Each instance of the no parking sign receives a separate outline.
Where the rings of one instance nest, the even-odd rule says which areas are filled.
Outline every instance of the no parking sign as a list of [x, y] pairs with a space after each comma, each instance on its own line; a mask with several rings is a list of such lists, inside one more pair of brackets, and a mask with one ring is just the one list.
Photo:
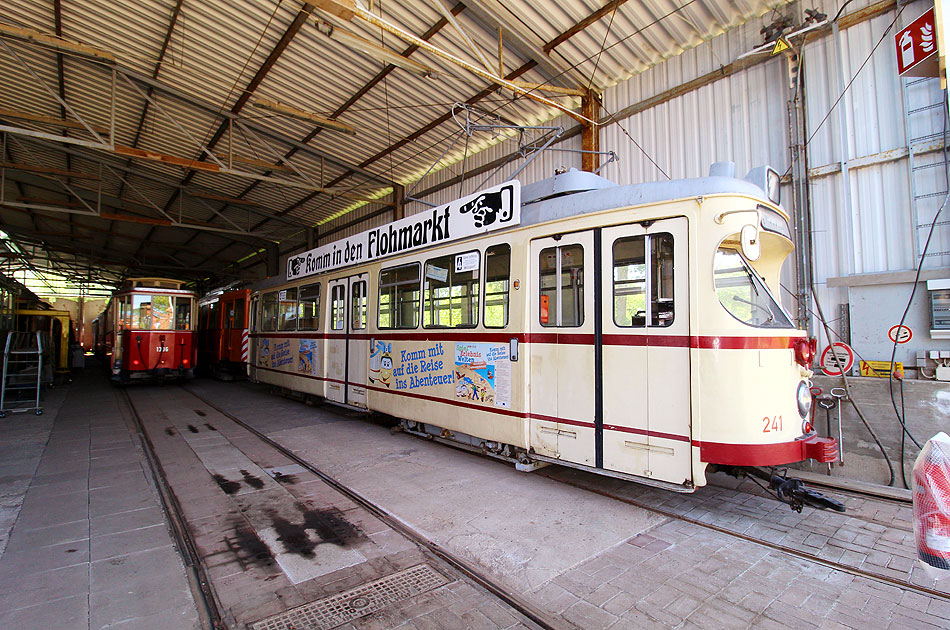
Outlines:
[[[851, 348], [846, 343], [840, 342], [837, 342], [825, 348], [821, 355], [820, 362], [821, 367], [824, 373], [829, 376], [840, 376], [844, 372], [850, 372], [854, 364], [854, 354]], [[838, 366], [840, 362], [841, 367]]]

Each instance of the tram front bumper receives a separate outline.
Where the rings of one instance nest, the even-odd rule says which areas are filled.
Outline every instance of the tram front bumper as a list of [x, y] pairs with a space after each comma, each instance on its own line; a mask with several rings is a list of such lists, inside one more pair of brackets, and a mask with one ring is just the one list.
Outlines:
[[813, 459], [821, 463], [830, 463], [838, 460], [838, 442], [836, 438], [830, 437], [821, 437], [817, 435], [813, 435], [802, 440], [803, 448], [803, 459]]

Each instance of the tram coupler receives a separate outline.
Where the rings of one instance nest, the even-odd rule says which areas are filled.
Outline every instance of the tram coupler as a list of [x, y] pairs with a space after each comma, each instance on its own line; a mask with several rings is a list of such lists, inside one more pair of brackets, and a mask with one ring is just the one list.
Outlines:
[[785, 476], [774, 469], [766, 470], [754, 467], [724, 467], [719, 469], [738, 478], [744, 474], [753, 476], [767, 482], [769, 489], [774, 491], [777, 498], [791, 507], [795, 511], [800, 513], [805, 505], [818, 509], [829, 509], [839, 512], [847, 512], [844, 504], [821, 493], [806, 487], [801, 479]]
[[814, 490], [805, 487], [801, 479], [784, 477], [774, 472], [770, 481], [770, 488], [775, 490], [779, 499], [791, 506], [793, 510], [800, 512], [805, 504], [818, 509], [830, 509], [840, 512], [845, 512], [846, 508], [842, 503]]

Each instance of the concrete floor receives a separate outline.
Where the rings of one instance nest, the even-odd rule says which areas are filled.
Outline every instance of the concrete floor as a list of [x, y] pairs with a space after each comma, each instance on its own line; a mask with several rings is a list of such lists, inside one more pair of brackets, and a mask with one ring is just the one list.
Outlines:
[[[600, 495], [568, 486], [556, 480], [587, 475], [558, 467], [531, 474], [518, 473], [510, 466], [406, 435], [330, 410], [316, 409], [288, 399], [259, 397], [266, 388], [204, 381], [195, 385], [204, 395], [379, 504], [448, 549], [469, 558], [559, 620], [580, 628], [702, 627], [731, 628], [950, 628], [950, 598], [924, 595], [808, 561], [693, 525], [662, 517]], [[908, 507], [848, 498], [853, 515], [808, 510], [799, 515], [768, 497], [709, 486], [692, 495], [680, 495], [601, 477], [584, 481], [603, 491], [630, 496], [697, 519], [801, 549], [867, 571], [950, 593], [949, 585], [936, 585], [917, 568]], [[327, 413], [339, 420], [326, 422]]]
[[0, 442], [0, 483], [5, 501], [0, 536], [9, 533], [0, 561], [0, 628], [15, 630], [115, 628], [124, 630], [187, 629], [201, 627], [180, 557], [172, 542], [138, 444], [112, 389], [99, 372], [85, 372], [71, 385], [51, 390], [44, 396], [44, 415], [16, 414], [1, 420], [3, 438]]
[[[526, 475], [508, 465], [403, 434], [334, 407], [317, 408], [273, 395], [259, 385], [200, 380], [191, 385], [195, 391], [287, 447], [448, 550], [467, 559], [566, 629], [689, 628], [950, 628], [950, 592], [917, 574], [908, 507], [850, 498], [848, 515], [807, 510], [799, 515], [745, 488], [705, 488], [693, 495], [678, 495], [556, 467]], [[45, 416], [12, 416], [0, 441], [0, 539], [14, 522], [0, 560], [0, 628], [197, 628], [198, 616], [181, 561], [173, 545], [127, 409], [99, 372], [86, 372], [72, 386], [48, 393]], [[426, 559], [425, 554], [254, 438], [176, 387], [140, 387], [130, 390], [137, 405], [144, 406], [146, 428], [196, 538], [218, 596], [235, 628], [317, 598], [349, 589]], [[447, 585], [342, 626], [347, 629], [528, 628], [484, 591], [447, 572]], [[317, 546], [312, 558], [289, 552], [287, 535], [270, 526], [291, 519], [302, 507], [334, 510], [361, 533], [348, 547]], [[613, 493], [773, 542], [782, 542], [858, 569], [949, 593], [930, 595], [808, 561], [767, 547], [644, 510], [607, 496]], [[275, 561], [256, 565], [234, 544], [237, 518]], [[294, 485], [274, 483], [275, 471], [300, 476]], [[302, 525], [306, 540], [320, 546], [319, 537]], [[571, 486], [580, 481], [604, 494]]]

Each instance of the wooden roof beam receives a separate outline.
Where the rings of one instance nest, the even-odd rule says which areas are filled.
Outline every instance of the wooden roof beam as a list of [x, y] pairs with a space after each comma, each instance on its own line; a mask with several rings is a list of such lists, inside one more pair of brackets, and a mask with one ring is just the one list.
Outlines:
[[256, 97], [251, 106], [279, 114], [285, 116], [308, 122], [320, 127], [350, 135], [357, 135], [356, 129], [349, 125], [340, 121], [332, 120], [311, 112], [260, 97]]
[[0, 168], [9, 168], [9, 169], [55, 175], [80, 179], [84, 179], [96, 181], [100, 180], [100, 176], [75, 171], [46, 167], [29, 165], [4, 161], [0, 163]]
[[608, 3], [550, 41], [544, 44], [542, 48], [543, 52], [548, 55], [559, 45], [567, 41], [577, 34], [583, 31], [588, 27], [605, 17], [625, 3], [628, 0], [613, 0]]
[[[0, 118], [4, 118], [22, 120], [61, 127], [85, 130], [85, 126], [78, 122], [71, 120], [42, 115], [34, 114], [14, 109], [0, 107]], [[95, 125], [90, 125], [97, 133], [106, 134], [110, 133], [108, 128]]]
[[23, 28], [0, 22], [0, 37], [20, 40], [36, 45], [53, 49], [60, 52], [81, 56], [101, 63], [116, 64], [116, 59], [113, 54], [90, 46], [59, 37], [30, 28]]

